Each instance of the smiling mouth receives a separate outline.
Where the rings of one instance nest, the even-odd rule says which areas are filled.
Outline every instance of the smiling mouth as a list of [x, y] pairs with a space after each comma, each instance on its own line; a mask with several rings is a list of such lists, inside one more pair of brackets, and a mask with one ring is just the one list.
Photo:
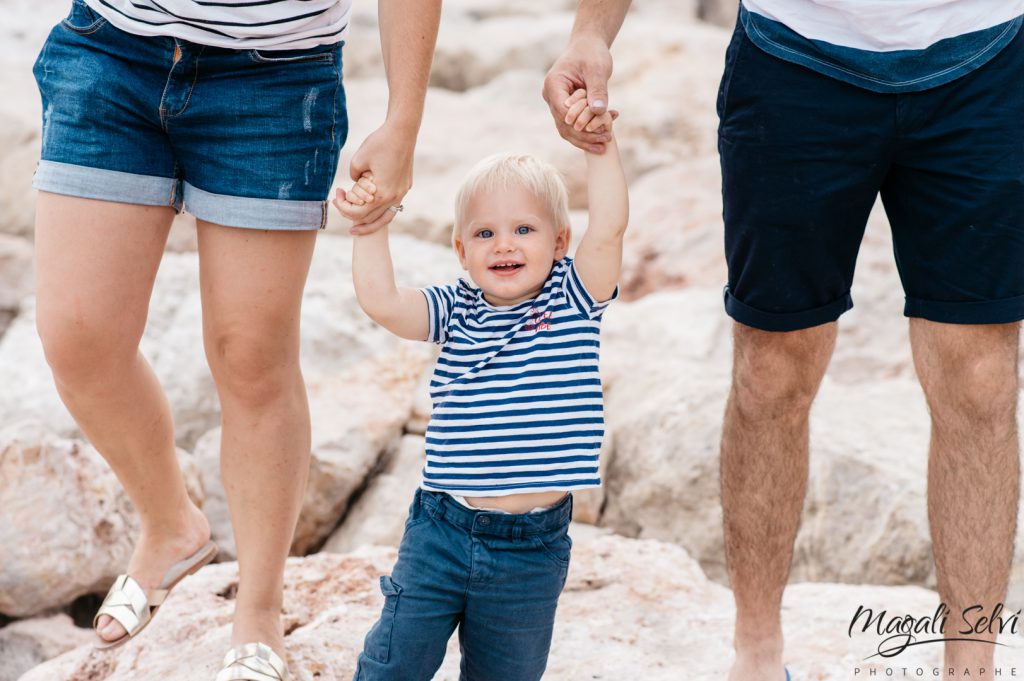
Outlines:
[[522, 268], [524, 265], [520, 263], [499, 263], [489, 267], [489, 269], [496, 272], [507, 273], [515, 271]]

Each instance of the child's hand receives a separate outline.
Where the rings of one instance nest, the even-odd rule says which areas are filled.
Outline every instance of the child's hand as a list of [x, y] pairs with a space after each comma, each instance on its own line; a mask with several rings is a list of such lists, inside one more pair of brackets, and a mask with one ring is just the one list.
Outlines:
[[597, 116], [588, 106], [586, 89], [578, 89], [563, 103], [568, 109], [564, 120], [566, 124], [571, 126], [577, 131], [595, 132], [599, 133], [611, 130], [614, 117], [609, 111]]
[[[339, 187], [336, 191], [336, 197], [332, 202], [343, 216], [355, 222], [356, 218], [350, 212], [353, 207], [360, 206], [373, 202], [376, 191], [376, 186], [373, 181], [373, 176], [367, 171], [359, 179], [347, 192]], [[353, 224], [349, 234], [356, 235], [371, 233], [388, 222], [393, 215], [386, 212], [383, 217], [387, 220], [378, 219], [372, 223], [362, 224]]]

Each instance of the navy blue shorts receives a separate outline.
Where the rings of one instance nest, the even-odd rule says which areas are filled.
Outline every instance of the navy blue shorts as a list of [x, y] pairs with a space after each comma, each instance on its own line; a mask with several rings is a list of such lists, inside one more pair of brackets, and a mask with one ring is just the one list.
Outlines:
[[259, 229], [314, 230], [325, 225], [327, 201], [348, 127], [342, 78], [342, 43], [292, 51], [235, 50], [199, 45], [168, 37], [141, 37], [116, 28], [80, 0], [73, 0], [69, 16], [52, 30], [33, 69], [43, 101], [42, 155], [33, 186], [47, 192], [125, 203], [172, 206], [215, 224]]
[[920, 92], [904, 94], [877, 94], [768, 55], [751, 42], [738, 25], [728, 49], [718, 100], [728, 284], [725, 291], [726, 313], [742, 324], [769, 331], [792, 331], [831, 322], [852, 307], [851, 288], [857, 255], [870, 210], [880, 192], [892, 229], [896, 262], [906, 296], [905, 315], [939, 322], [963, 324], [1010, 323], [1024, 318], [1024, 35], [1020, 35], [986, 65], [948, 84]]

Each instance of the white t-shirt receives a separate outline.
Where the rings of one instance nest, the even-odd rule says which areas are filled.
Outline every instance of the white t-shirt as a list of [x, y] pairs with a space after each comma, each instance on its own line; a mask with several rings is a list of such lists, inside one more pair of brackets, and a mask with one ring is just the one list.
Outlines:
[[234, 49], [305, 49], [339, 42], [346, 35], [351, 12], [352, 0], [220, 0], [216, 3], [196, 0], [85, 0], [88, 5], [119, 29], [138, 35], [175, 37], [194, 43]]
[[742, 0], [747, 10], [783, 24], [805, 38], [823, 41], [836, 45], [877, 52], [924, 49], [942, 40], [997, 26], [1024, 14], [1024, 0]]

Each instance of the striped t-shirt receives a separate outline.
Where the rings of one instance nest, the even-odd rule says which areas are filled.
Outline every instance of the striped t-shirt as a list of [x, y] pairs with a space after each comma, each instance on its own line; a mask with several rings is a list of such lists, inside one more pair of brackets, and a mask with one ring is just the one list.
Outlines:
[[1024, 0], [742, 0], [740, 21], [750, 40], [767, 53], [863, 88], [882, 93], [898, 93], [920, 91], [946, 84], [979, 68], [999, 54], [1014, 38], [1021, 29]]
[[430, 385], [433, 410], [426, 434], [426, 460], [421, 483], [422, 489], [482, 497], [557, 490], [568, 491], [600, 486], [598, 458], [604, 432], [602, 387], [598, 368], [600, 319], [610, 300], [597, 302], [586, 290], [570, 257], [556, 262], [539, 296], [513, 306], [493, 306], [486, 301], [480, 289], [461, 279], [457, 285], [423, 288], [429, 310], [429, 340], [442, 346]]
[[337, 43], [346, 36], [353, 0], [84, 0], [87, 4], [117, 28], [136, 35], [173, 37], [199, 44], [234, 49], [272, 49], [282, 50], [303, 49]]

